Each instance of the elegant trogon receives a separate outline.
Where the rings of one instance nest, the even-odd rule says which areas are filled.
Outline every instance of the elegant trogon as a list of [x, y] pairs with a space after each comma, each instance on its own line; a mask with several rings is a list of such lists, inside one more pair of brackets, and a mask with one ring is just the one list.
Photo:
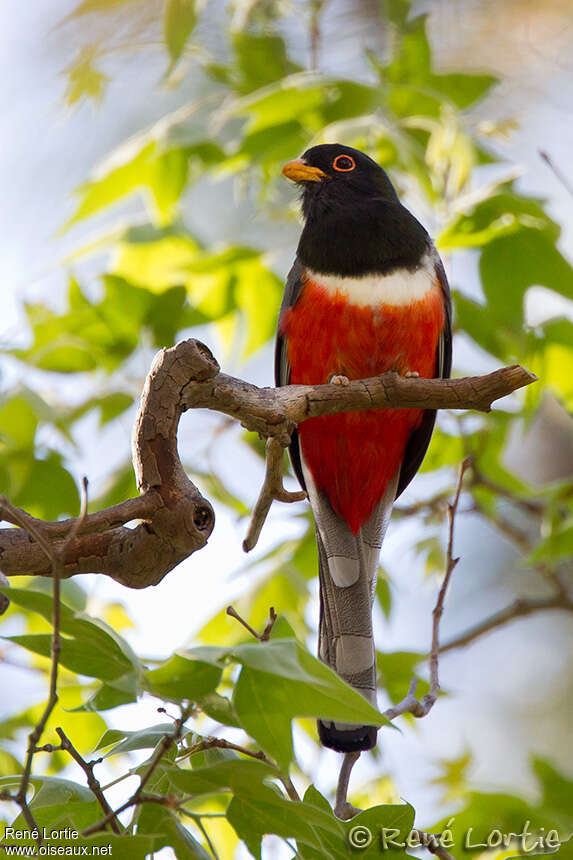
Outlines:
[[[390, 371], [423, 377], [449, 377], [451, 365], [451, 314], [449, 289], [444, 268], [427, 231], [401, 203], [385, 171], [366, 154], [341, 144], [316, 145], [283, 167], [283, 174], [301, 186], [304, 225], [281, 307], [276, 348], [276, 384], [320, 384], [372, 377]], [[319, 561], [320, 600], [319, 657], [376, 705], [376, 661], [372, 627], [372, 608], [379, 554], [394, 502], [421, 466], [433, 429], [436, 411], [417, 409], [371, 409], [308, 419], [300, 424], [290, 446], [291, 463], [302, 486], [307, 492], [315, 519]], [[319, 721], [321, 743], [341, 752], [369, 749], [377, 743], [375, 727]]]

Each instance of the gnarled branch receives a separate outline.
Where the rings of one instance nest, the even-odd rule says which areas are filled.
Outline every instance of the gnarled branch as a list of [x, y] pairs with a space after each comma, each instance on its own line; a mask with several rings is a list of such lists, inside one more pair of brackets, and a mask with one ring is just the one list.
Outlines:
[[[65, 578], [82, 573], [103, 573], [129, 587], [140, 588], [158, 584], [171, 569], [206, 544], [215, 522], [212, 507], [185, 474], [177, 450], [177, 429], [182, 413], [191, 408], [207, 408], [231, 416], [270, 441], [268, 450], [271, 460], [246, 547], [252, 548], [273, 498], [290, 501], [300, 498], [300, 493], [286, 493], [280, 480], [280, 450], [288, 445], [295, 426], [306, 418], [370, 408], [436, 408], [490, 410], [492, 402], [535, 380], [534, 376], [519, 366], [506, 367], [484, 376], [450, 380], [406, 378], [394, 373], [352, 382], [347, 385], [289, 386], [279, 389], [259, 387], [219, 372], [219, 366], [207, 347], [192, 338], [157, 353], [145, 384], [136, 421], [133, 444], [133, 460], [140, 496], [77, 520], [47, 523], [11, 506], [6, 500], [0, 500], [0, 518], [20, 528], [0, 530], [0, 568], [6, 576], [31, 575], [51, 576], [52, 566], [41, 542], [47, 543], [58, 554], [66, 543], [60, 576]], [[134, 529], [125, 525], [133, 520], [141, 520]]]

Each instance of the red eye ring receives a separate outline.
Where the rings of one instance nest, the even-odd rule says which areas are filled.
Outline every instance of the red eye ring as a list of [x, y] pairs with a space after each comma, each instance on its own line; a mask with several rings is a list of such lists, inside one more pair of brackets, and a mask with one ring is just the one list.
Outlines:
[[[349, 155], [341, 154], [336, 157], [333, 162], [333, 167], [336, 171], [341, 172], [349, 172], [355, 169], [356, 164], [353, 158]], [[347, 162], [350, 163], [342, 167], [337, 165], [341, 162]]]

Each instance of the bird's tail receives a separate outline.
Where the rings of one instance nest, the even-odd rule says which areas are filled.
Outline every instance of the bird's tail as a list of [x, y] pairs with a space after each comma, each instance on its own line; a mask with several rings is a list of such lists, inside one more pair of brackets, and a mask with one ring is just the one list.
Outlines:
[[[364, 524], [357, 535], [353, 534], [343, 519], [336, 514], [323, 494], [317, 491], [305, 473], [306, 484], [315, 517], [319, 558], [320, 608], [319, 641], [319, 657], [376, 707], [376, 654], [373, 637], [372, 612], [379, 553], [388, 523], [396, 490], [396, 481], [392, 482], [368, 522]], [[376, 743], [377, 728], [372, 726], [319, 721], [318, 726], [320, 740], [326, 746], [342, 752], [371, 749]]]

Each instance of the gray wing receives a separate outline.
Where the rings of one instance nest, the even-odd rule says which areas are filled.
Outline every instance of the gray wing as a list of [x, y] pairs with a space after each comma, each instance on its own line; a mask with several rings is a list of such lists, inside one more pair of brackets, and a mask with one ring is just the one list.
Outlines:
[[[279, 314], [279, 321], [284, 311], [294, 306], [299, 297], [304, 281], [304, 268], [297, 258], [289, 272]], [[287, 351], [287, 339], [282, 336], [279, 329], [275, 346], [275, 385], [278, 387], [290, 384], [291, 372]], [[303, 489], [306, 489], [300, 456], [298, 434], [294, 430], [289, 448], [290, 456], [294, 471]]]
[[[420, 467], [424, 458], [432, 436], [436, 417], [436, 411], [427, 409], [424, 414], [421, 424], [411, 435], [405, 450], [405, 455], [403, 460], [396, 495], [396, 499], [403, 492], [415, 475]], [[445, 325], [439, 340], [436, 356], [435, 377], [449, 378], [451, 372], [452, 356], [451, 300], [449, 285], [443, 264], [435, 248], [432, 246], [431, 251], [434, 263], [437, 280], [442, 290], [446, 316]]]

